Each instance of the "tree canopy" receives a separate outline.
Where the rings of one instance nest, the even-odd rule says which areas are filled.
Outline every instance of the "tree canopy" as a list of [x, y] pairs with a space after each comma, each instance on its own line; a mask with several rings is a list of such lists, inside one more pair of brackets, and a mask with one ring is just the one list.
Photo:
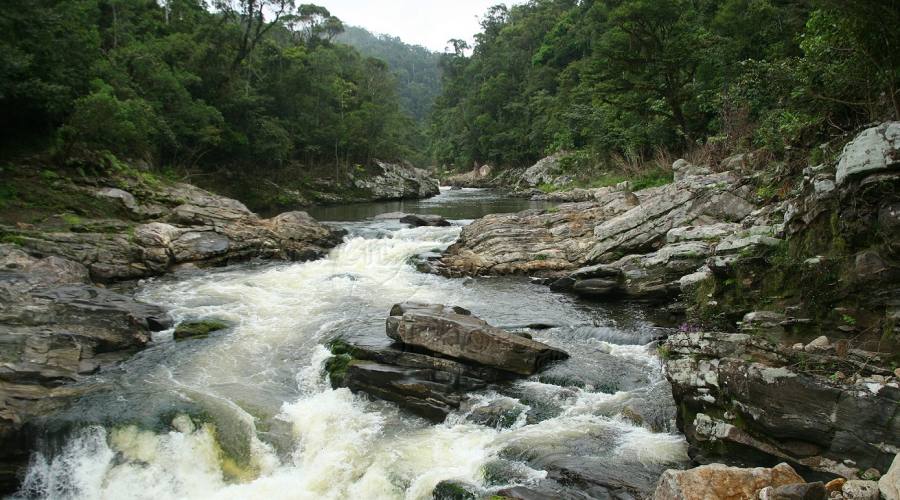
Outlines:
[[383, 61], [364, 55], [347, 45], [332, 43], [345, 26], [323, 7], [280, 0], [8, 0], [0, 14], [0, 119], [4, 132], [3, 148], [7, 155], [24, 144], [49, 146], [67, 155], [80, 151], [108, 151], [123, 157], [148, 160], [155, 164], [206, 165], [264, 168], [287, 164], [320, 165], [364, 164], [374, 158], [393, 159], [410, 156], [414, 121], [401, 107], [394, 74]]
[[834, 0], [532, 0], [509, 8], [498, 6], [487, 11], [470, 56], [462, 44], [442, 59], [444, 92], [437, 101], [431, 121], [432, 155], [437, 162], [468, 169], [473, 163], [491, 162], [503, 166], [525, 165], [555, 151], [584, 151], [596, 158], [616, 154], [640, 157], [661, 149], [678, 152], [704, 146], [726, 145], [729, 150], [765, 146], [776, 150], [797, 141], [826, 139], [831, 132], [846, 132], [865, 122], [900, 117], [900, 34], [894, 27], [900, 19], [900, 1]]

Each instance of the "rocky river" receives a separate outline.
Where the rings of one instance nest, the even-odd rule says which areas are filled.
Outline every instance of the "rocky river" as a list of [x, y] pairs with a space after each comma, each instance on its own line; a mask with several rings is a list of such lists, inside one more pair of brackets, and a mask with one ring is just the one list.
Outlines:
[[[251, 264], [209, 271], [191, 271], [143, 281], [135, 292], [139, 300], [166, 306], [176, 322], [215, 318], [230, 326], [203, 338], [174, 342], [171, 329], [155, 333], [149, 348], [112, 370], [101, 372], [83, 382], [98, 388], [57, 415], [34, 424], [41, 441], [18, 496], [34, 498], [427, 498], [441, 481], [455, 481], [484, 494], [525, 484], [579, 496], [606, 490], [629, 496], [649, 493], [663, 469], [687, 465], [687, 445], [675, 427], [674, 406], [652, 342], [664, 334], [640, 307], [601, 305], [558, 294], [523, 277], [449, 279], [415, 270], [416, 256], [445, 250], [474, 215], [472, 206], [488, 211], [526, 208], [529, 202], [499, 198], [482, 190], [447, 191], [414, 207], [417, 211], [443, 214], [453, 222], [449, 227], [409, 227], [396, 221], [371, 218], [385, 207], [329, 209], [336, 224], [349, 231], [343, 243], [321, 260], [289, 264]], [[496, 326], [530, 332], [536, 339], [565, 350], [572, 356], [547, 372], [470, 394], [473, 404], [436, 424], [398, 410], [397, 406], [329, 386], [322, 365], [330, 355], [325, 345], [336, 338], [384, 339], [384, 320], [394, 303], [413, 300], [462, 306]], [[516, 411], [514, 418], [493, 422], [477, 421], [475, 409], [501, 401]]]

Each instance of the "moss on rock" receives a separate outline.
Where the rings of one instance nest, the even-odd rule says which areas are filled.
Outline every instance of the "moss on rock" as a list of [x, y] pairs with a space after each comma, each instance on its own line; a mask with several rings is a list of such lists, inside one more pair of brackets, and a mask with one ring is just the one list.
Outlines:
[[173, 335], [176, 341], [189, 338], [205, 336], [213, 332], [229, 328], [228, 324], [219, 320], [209, 319], [207, 320], [189, 321], [180, 323], [176, 328]]

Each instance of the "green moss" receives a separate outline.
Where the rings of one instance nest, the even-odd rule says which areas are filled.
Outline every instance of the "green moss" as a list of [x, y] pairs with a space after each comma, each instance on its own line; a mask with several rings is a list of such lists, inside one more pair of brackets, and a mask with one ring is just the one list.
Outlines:
[[467, 490], [467, 486], [455, 481], [442, 481], [436, 485], [432, 493], [432, 498], [436, 500], [473, 500], [477, 497], [474, 492]]
[[225, 329], [229, 327], [227, 323], [217, 320], [201, 320], [193, 321], [183, 322], [177, 326], [174, 332], [174, 339], [179, 340], [189, 338], [205, 336], [213, 332]]
[[74, 214], [67, 213], [61, 215], [61, 219], [68, 225], [73, 226], [80, 225], [82, 222], [82, 218]]
[[344, 354], [338, 354], [327, 359], [325, 363], [325, 371], [328, 375], [332, 385], [336, 387], [342, 385], [347, 373], [347, 371], [354, 359], [350, 354], [342, 353]]
[[538, 254], [533, 258], [536, 260], [540, 261], [544, 261], [548, 259], [548, 256], [545, 254]]

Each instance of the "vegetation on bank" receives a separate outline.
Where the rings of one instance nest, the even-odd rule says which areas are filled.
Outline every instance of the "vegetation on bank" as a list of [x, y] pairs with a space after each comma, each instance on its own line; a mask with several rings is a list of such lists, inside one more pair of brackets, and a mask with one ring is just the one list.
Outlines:
[[0, 120], [3, 130], [0, 159], [20, 158], [37, 153], [50, 153], [47, 163], [60, 165], [74, 158], [93, 158], [99, 151], [153, 166], [192, 172], [202, 184], [204, 177], [228, 176], [236, 182], [265, 178], [272, 172], [339, 180], [354, 169], [368, 165], [376, 158], [387, 160], [416, 157], [415, 147], [422, 148], [414, 119], [402, 108], [394, 73], [384, 61], [363, 55], [357, 50], [334, 39], [345, 27], [324, 8], [285, 0], [229, 1], [157, 0], [14, 0], [4, 6], [0, 22]]
[[431, 122], [432, 151], [435, 161], [464, 171], [484, 163], [500, 167], [529, 165], [545, 155], [564, 150], [577, 160], [579, 177], [589, 179], [618, 174], [632, 178], [639, 171], [659, 169], [669, 157], [686, 157], [694, 163], [715, 166], [728, 155], [762, 149], [798, 168], [820, 161], [815, 146], [872, 121], [900, 118], [900, 35], [894, 27], [900, 20], [900, 1], [834, 0], [593, 0], [534, 0], [510, 8], [495, 6], [486, 14], [470, 56], [463, 41], [455, 41], [455, 52], [444, 57], [444, 92], [436, 103]]

